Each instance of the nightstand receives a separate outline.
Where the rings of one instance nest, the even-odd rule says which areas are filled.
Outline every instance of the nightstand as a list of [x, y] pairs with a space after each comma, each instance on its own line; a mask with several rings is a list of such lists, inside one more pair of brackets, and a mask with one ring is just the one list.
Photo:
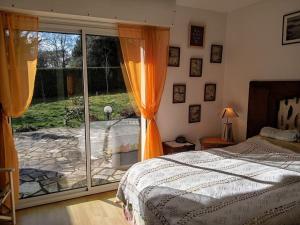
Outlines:
[[235, 144], [234, 142], [230, 142], [218, 137], [204, 137], [206, 138], [201, 138], [200, 141], [201, 148], [202, 150], [212, 148], [218, 148], [227, 147]]
[[165, 155], [170, 154], [178, 153], [180, 152], [191, 151], [195, 150], [195, 144], [194, 144], [190, 142], [182, 143], [178, 143], [175, 141], [167, 141], [162, 143], [163, 145], [163, 150]]

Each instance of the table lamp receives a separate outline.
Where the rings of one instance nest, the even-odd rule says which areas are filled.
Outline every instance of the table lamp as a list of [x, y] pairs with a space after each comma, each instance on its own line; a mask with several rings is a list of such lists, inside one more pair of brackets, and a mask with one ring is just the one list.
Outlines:
[[233, 142], [233, 138], [232, 123], [229, 122], [230, 117], [231, 118], [235, 118], [239, 116], [238, 115], [234, 110], [233, 108], [227, 107], [226, 109], [225, 107], [222, 113], [222, 119], [225, 118], [226, 118], [225, 126], [224, 130], [223, 139], [229, 142]]

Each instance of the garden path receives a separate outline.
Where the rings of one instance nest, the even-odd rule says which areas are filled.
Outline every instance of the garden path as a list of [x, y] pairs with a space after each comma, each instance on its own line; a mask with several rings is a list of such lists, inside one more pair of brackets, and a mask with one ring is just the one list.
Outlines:
[[[54, 128], [42, 129], [30, 132], [19, 132], [14, 135], [19, 158], [20, 176], [20, 198], [24, 198], [78, 188], [86, 186], [86, 164], [85, 141], [85, 128], [83, 126], [79, 128]], [[92, 185], [99, 185], [119, 181], [122, 176], [125, 172], [124, 168], [137, 161], [137, 151], [139, 144], [140, 126], [139, 119], [133, 118], [128, 118], [116, 123], [116, 121], [96, 121], [90, 123], [91, 155], [91, 167]]]

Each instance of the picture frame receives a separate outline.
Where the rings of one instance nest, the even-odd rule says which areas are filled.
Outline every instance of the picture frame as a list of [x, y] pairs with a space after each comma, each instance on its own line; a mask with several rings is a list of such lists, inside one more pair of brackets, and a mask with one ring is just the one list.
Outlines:
[[205, 83], [204, 96], [204, 101], [215, 101], [216, 99], [216, 84], [214, 83], [207, 83], [206, 85]]
[[168, 66], [173, 67], [179, 67], [180, 65], [180, 47], [170, 46], [169, 47], [169, 51]]
[[198, 25], [190, 24], [189, 35], [189, 46], [198, 47], [202, 47], [203, 49], [204, 45], [205, 31], [205, 26], [203, 25]]
[[203, 59], [201, 58], [191, 58], [190, 61], [190, 71], [189, 76], [192, 77], [202, 77], [202, 71], [203, 63]]
[[189, 105], [189, 123], [196, 123], [201, 122], [201, 105], [196, 104], [194, 105]]
[[176, 103], [185, 103], [186, 97], [186, 84], [173, 84], [173, 101], [171, 102]]
[[298, 11], [296, 12], [290, 13], [283, 16], [282, 33], [282, 45], [286, 45], [291, 44], [300, 43], [300, 11]]
[[212, 44], [211, 46], [211, 50], [210, 61], [212, 63], [222, 63], [222, 59], [223, 45]]

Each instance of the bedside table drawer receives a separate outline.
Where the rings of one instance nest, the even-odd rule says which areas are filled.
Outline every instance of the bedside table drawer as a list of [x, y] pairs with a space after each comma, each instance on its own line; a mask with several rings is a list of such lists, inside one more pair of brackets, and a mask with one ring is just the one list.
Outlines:
[[195, 150], [195, 144], [189, 142], [181, 144], [177, 143], [173, 142], [163, 142], [163, 150], [165, 155], [170, 154], [178, 153], [180, 152], [191, 151]]
[[221, 148], [226, 147], [231, 145], [227, 144], [201, 144], [201, 149], [203, 150], [211, 148]]
[[208, 137], [206, 138], [201, 138], [200, 141], [201, 149], [203, 150], [211, 148], [222, 148], [230, 146], [236, 144], [233, 142], [229, 142], [221, 138], [213, 137]]

